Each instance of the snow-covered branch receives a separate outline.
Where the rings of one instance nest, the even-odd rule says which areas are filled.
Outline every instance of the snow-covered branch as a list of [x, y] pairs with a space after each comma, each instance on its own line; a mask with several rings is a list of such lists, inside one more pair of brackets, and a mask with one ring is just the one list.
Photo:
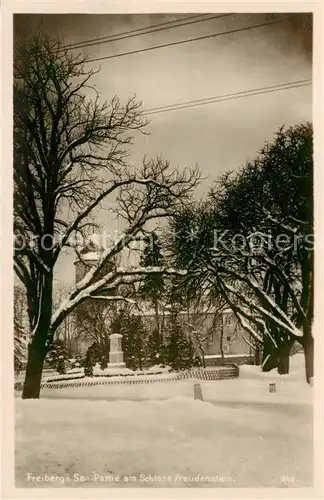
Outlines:
[[[144, 275], [160, 273], [166, 275], [174, 275], [181, 276], [185, 275], [187, 271], [164, 267], [152, 267], [127, 269], [120, 267], [115, 270], [107, 274], [107, 275], [77, 292], [74, 289], [68, 298], [66, 298], [52, 316], [51, 327], [54, 331], [65, 316], [80, 303], [88, 298], [92, 298], [97, 295], [98, 292], [105, 292], [114, 291], [121, 285], [133, 283], [140, 280], [140, 277]], [[99, 297], [107, 300], [114, 300], [114, 296], [110, 297], [103, 295], [105, 296]]]
[[120, 295], [111, 296], [99, 295], [90, 295], [89, 298], [92, 299], [109, 301], [113, 302], [114, 301], [124, 301], [130, 304], [136, 305], [138, 303], [134, 300]]
[[256, 350], [256, 346], [253, 346], [251, 342], [243, 335], [242, 336], [243, 340], [245, 341], [247, 345], [248, 345], [254, 350]]

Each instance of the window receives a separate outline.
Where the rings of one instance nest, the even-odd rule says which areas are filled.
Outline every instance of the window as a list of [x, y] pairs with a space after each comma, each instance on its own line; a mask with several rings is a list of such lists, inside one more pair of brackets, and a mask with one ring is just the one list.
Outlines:
[[226, 315], [225, 318], [225, 325], [230, 325], [231, 323], [231, 317], [230, 315]]
[[231, 337], [229, 336], [227, 336], [226, 340], [229, 341], [231, 340]]

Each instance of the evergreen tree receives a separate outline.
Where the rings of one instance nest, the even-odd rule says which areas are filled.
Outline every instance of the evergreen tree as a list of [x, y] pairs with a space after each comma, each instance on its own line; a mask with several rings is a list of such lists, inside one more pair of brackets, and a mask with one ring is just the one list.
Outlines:
[[57, 368], [56, 368], [59, 374], [65, 374], [66, 372], [66, 368], [65, 361], [63, 355], [60, 355], [57, 364]]
[[170, 333], [166, 343], [167, 363], [175, 370], [181, 370], [191, 368], [194, 364], [195, 356], [193, 344], [190, 338], [189, 340], [179, 320], [178, 314], [172, 312], [171, 316], [170, 327]]
[[65, 347], [64, 342], [60, 339], [54, 340], [51, 348], [47, 356], [47, 361], [49, 366], [55, 370], [60, 374], [66, 374], [66, 364], [68, 357]]
[[95, 341], [88, 349], [83, 364], [84, 368], [84, 372], [86, 376], [93, 376], [93, 367], [98, 363], [100, 364], [100, 368], [103, 369], [107, 367], [108, 363], [107, 355], [105, 346], [101, 345]]
[[[155, 327], [157, 338], [161, 333], [159, 307], [159, 303], [163, 296], [165, 289], [164, 277], [162, 273], [155, 273], [144, 276], [139, 291], [140, 296], [151, 302], [155, 312]], [[155, 232], [152, 232], [151, 237], [147, 238], [144, 250], [140, 260], [140, 265], [143, 267], [162, 267], [164, 263], [164, 259], [162, 251], [162, 247], [159, 238]]]

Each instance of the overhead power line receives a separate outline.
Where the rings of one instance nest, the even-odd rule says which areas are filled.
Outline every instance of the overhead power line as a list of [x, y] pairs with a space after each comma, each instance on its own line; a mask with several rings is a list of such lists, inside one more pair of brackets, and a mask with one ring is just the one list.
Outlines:
[[[148, 26], [141, 28], [111, 35], [108, 35], [101, 37], [83, 41], [63, 46], [62, 50], [69, 49], [76, 49], [89, 47], [93, 46], [117, 41], [131, 38], [146, 35], [152, 33], [175, 28], [207, 21], [232, 15], [228, 13], [227, 14], [213, 15], [208, 16], [201, 14], [179, 19], [174, 21], [170, 21]], [[202, 19], [197, 19], [197, 17], [202, 17]]]
[[264, 27], [281, 23], [287, 22], [288, 18], [280, 20], [271, 22], [262, 23], [257, 25], [251, 26], [230, 30], [225, 31], [203, 36], [190, 39], [177, 41], [159, 45], [122, 53], [90, 59], [86, 62], [92, 62], [111, 59], [139, 53], [177, 45], [213, 38], [226, 35]]
[[177, 21], [167, 21], [153, 25], [149, 25], [144, 27], [132, 30], [126, 31], [111, 35], [108, 35], [101, 37], [85, 40], [71, 44], [66, 45], [62, 48], [68, 48], [73, 47], [77, 45], [94, 42], [102, 40], [109, 38], [113, 38], [117, 36], [120, 36], [134, 33], [135, 32], [143, 31], [147, 29], [153, 28], [176, 22], [178, 22], [188, 20], [199, 17], [200, 17], [204, 14], [197, 14], [199, 15], [190, 16], [176, 20]]
[[247, 90], [230, 94], [227, 94], [194, 100], [148, 109], [143, 112], [144, 115], [151, 115], [170, 111], [174, 111], [183, 109], [193, 107], [225, 101], [269, 93], [307, 86], [312, 84], [312, 79], [306, 79], [297, 81], [280, 84]]

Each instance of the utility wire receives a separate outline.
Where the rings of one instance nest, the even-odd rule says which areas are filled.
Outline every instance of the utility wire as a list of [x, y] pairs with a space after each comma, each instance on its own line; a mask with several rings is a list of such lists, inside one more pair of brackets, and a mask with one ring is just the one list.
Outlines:
[[140, 31], [144, 31], [147, 29], [153, 28], [176, 22], [179, 22], [192, 19], [195, 18], [200, 17], [204, 14], [197, 14], [199, 15], [190, 16], [173, 21], [167, 21], [153, 25], [149, 25], [144, 27], [133, 30], [126, 31], [111, 35], [107, 35], [102, 37], [94, 38], [77, 42], [63, 46], [63, 48], [69, 48], [73, 47], [77, 45], [94, 42], [106, 39], [107, 38], [113, 38], [119, 36], [130, 34]]
[[[276, 87], [281, 87], [289, 85], [306, 84], [311, 83], [312, 79], [305, 79], [301, 80], [290, 82], [280, 84], [276, 84], [255, 89], [245, 90], [247, 91], [242, 91], [232, 94], [225, 94], [225, 97], [230, 96], [240, 95], [243, 93], [254, 91], [270, 89], [272, 89]], [[146, 111], [155, 111], [166, 108], [175, 106], [192, 104], [197, 103], [208, 101], [219, 97], [224, 97], [222, 96], [213, 96], [213, 97], [197, 99], [180, 103], [173, 104], [169, 105], [152, 108]]]
[[248, 97], [258, 95], [301, 87], [311, 85], [313, 80], [308, 79], [306, 80], [302, 80], [280, 84], [247, 90], [230, 94], [226, 94], [207, 98], [200, 99], [164, 106], [148, 109], [143, 112], [143, 115], [149, 115], [172, 111], [214, 103]]
[[124, 56], [145, 52], [162, 48], [172, 46], [198, 41], [234, 33], [241, 32], [254, 29], [268, 26], [273, 25], [280, 23], [287, 22], [288, 19], [278, 20], [278, 21], [262, 23], [257, 25], [236, 29], [226, 31], [203, 36], [185, 40], [178, 41], [146, 48], [126, 52], [118, 54], [90, 59], [86, 62], [93, 62], [97, 61], [110, 59], [117, 58]]
[[[169, 21], [132, 30], [119, 33], [112, 35], [107, 35], [102, 37], [86, 40], [63, 46], [62, 50], [68, 49], [68, 50], [76, 48], [77, 49], [116, 41], [131, 38], [148, 34], [153, 32], [165, 30], [206, 21], [214, 19], [229, 16], [233, 14], [225, 14], [212, 16], [206, 18], [206, 15], [202, 14], [198, 14], [200, 15], [191, 16], [173, 21]], [[201, 17], [205, 16], [201, 19], [196, 20], [197, 17]], [[194, 21], [187, 21], [191, 19], [195, 19]]]

